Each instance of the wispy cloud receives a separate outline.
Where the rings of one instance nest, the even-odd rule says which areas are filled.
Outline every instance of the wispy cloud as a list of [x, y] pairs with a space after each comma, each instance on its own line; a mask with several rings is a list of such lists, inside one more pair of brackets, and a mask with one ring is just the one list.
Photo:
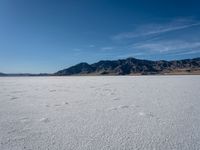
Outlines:
[[79, 48], [74, 48], [73, 51], [76, 52], [81, 52], [81, 49]]
[[149, 36], [155, 35], [162, 34], [174, 31], [181, 30], [197, 26], [200, 26], [200, 22], [199, 21], [183, 19], [179, 19], [163, 24], [150, 24], [144, 25], [135, 29], [134, 31], [130, 32], [128, 32], [120, 33], [112, 37], [112, 39], [117, 40], [129, 39], [134, 38]]
[[151, 53], [169, 53], [178, 52], [182, 52], [186, 50], [189, 52], [192, 50], [196, 49], [200, 49], [200, 42], [194, 42], [178, 41], [155, 41], [155, 42], [139, 44], [135, 44], [131, 47], [134, 49], [145, 51]]
[[90, 47], [91, 48], [92, 48], [96, 46], [92, 44], [88, 46]]
[[109, 50], [113, 50], [115, 48], [111, 46], [106, 46], [108, 47], [102, 47], [101, 50], [105, 51]]
[[196, 54], [200, 53], [200, 50], [193, 50], [192, 51], [188, 51], [180, 52], [172, 55], [187, 55]]

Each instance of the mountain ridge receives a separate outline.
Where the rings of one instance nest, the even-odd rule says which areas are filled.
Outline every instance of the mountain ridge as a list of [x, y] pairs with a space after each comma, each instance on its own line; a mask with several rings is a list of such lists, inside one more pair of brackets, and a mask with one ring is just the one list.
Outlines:
[[195, 74], [200, 75], [200, 57], [195, 58], [191, 59], [173, 60], [169, 61], [165, 60], [158, 60], [154, 61], [152, 60], [138, 59], [131, 57], [125, 59], [111, 60], [101, 60], [95, 63], [89, 64], [86, 62], [82, 62], [75, 65], [62, 70], [58, 71], [54, 73], [42, 73], [38, 74], [24, 73], [8, 73], [10, 74], [0, 72], [0, 77], [30, 76], [66, 76], [87, 75], [168, 75]]
[[150, 60], [138, 59], [131, 57], [130, 57], [126, 59], [110, 60], [102, 60], [98, 62], [91, 64], [84, 62], [78, 64], [54, 73], [54, 75], [60, 76], [79, 75], [143, 75], [162, 74], [200, 74], [200, 57], [195, 58], [191, 59], [173, 60], [171, 61], [162, 60], [154, 61]]

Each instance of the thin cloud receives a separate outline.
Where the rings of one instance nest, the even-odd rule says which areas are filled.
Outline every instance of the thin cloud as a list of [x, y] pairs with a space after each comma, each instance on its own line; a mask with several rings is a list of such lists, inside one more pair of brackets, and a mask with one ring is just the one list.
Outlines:
[[174, 31], [181, 30], [197, 26], [200, 26], [200, 22], [190, 20], [186, 20], [187, 19], [183, 20], [176, 20], [169, 23], [163, 24], [150, 24], [137, 28], [135, 31], [131, 32], [121, 33], [112, 37], [112, 39], [117, 40], [129, 39], [134, 38], [143, 37], [148, 36], [161, 34]]
[[95, 47], [95, 45], [92, 45], [92, 44], [88, 46], [91, 48]]
[[175, 55], [187, 55], [196, 54], [200, 53], [200, 50], [194, 50], [192, 51], [180, 52], [176, 54], [172, 54]]
[[144, 50], [148, 52], [156, 52], [163, 53], [174, 52], [186, 50], [189, 52], [189, 50], [200, 48], [200, 42], [193, 42], [177, 41], [155, 41], [157, 42], [149, 43], [145, 43], [137, 45], [133, 45], [132, 48], [135, 49], [139, 49], [144, 51]]
[[107, 47], [103, 47], [100, 49], [104, 51], [109, 50], [113, 50], [114, 48], [115, 47], [108, 46]]
[[76, 52], [81, 52], [81, 49], [79, 48], [74, 48], [73, 51]]
[[198, 55], [196, 56], [197, 58], [200, 53], [200, 50], [196, 49], [198, 50], [186, 51], [180, 51], [172, 53], [169, 53], [164, 56], [176, 56], [189, 55]]

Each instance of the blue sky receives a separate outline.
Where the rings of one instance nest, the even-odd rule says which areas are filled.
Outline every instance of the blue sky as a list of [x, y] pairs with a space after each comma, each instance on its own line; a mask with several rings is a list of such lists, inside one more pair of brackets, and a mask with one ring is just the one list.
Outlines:
[[111, 59], [111, 60], [130, 57], [155, 60], [164, 59], [168, 60], [177, 59], [200, 57], [200, 2], [192, 0], [161, 0], [90, 0], [0, 0], [0, 72], [13, 73], [17, 73], [21, 72], [38, 73], [43, 72], [52, 73], [80, 62], [85, 62], [92, 63], [101, 60]]

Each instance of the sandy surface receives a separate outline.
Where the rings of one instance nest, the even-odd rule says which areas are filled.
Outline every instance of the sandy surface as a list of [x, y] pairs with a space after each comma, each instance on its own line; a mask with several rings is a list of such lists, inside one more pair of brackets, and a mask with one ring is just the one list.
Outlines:
[[181, 150], [195, 150], [200, 149], [200, 76], [118, 76], [113, 77], [20, 77], [0, 78], [0, 150], [20, 150], [24, 149], [31, 150], [108, 150], [127, 150], [136, 149], [147, 150], [151, 149], [168, 150], [176, 149]]

